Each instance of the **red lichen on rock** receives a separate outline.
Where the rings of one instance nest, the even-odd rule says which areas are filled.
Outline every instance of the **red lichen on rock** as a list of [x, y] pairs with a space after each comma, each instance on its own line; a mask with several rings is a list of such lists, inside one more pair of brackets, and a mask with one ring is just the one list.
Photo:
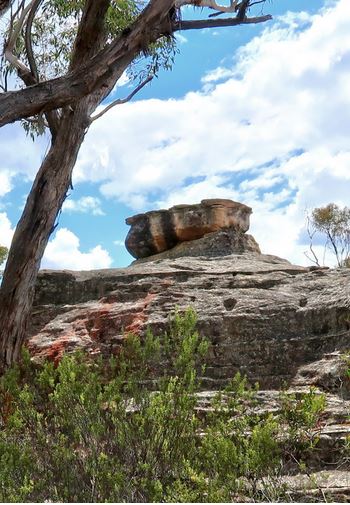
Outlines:
[[139, 311], [135, 312], [133, 315], [133, 320], [129, 325], [125, 327], [125, 332], [130, 333], [136, 334], [140, 334], [148, 318], [146, 311], [151, 302], [152, 302], [157, 295], [154, 293], [148, 293], [141, 303]]
[[111, 303], [104, 303], [103, 308], [93, 311], [84, 322], [87, 331], [90, 337], [94, 341], [99, 341], [102, 339], [106, 329], [111, 326], [111, 320], [115, 319], [112, 317], [113, 309]]
[[39, 350], [35, 345], [33, 346], [31, 342], [27, 342], [27, 347], [30, 353], [38, 358], [44, 358], [53, 361], [54, 365], [57, 366], [63, 355], [66, 350], [72, 342], [70, 336], [61, 336], [55, 340], [49, 345]]
[[125, 333], [133, 333], [140, 334], [148, 320], [147, 309], [152, 300], [156, 297], [156, 293], [150, 293], [145, 296], [143, 292], [143, 297], [124, 305], [117, 302], [109, 303], [104, 299], [85, 305], [76, 310], [74, 314], [67, 318], [65, 314], [61, 314], [30, 339], [27, 344], [30, 353], [37, 362], [48, 358], [57, 365], [66, 351], [81, 348], [90, 355], [101, 353], [107, 346], [110, 352], [112, 348], [119, 346]]

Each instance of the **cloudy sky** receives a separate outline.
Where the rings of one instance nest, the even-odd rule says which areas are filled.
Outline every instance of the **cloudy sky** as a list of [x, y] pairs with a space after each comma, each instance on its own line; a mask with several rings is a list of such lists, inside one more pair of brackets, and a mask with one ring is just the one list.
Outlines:
[[[304, 253], [308, 250], [308, 239], [305, 230], [305, 211], [331, 202], [349, 206], [350, 182], [350, 17], [349, 0], [274, 0], [265, 4], [264, 11], [273, 14], [274, 20], [263, 25], [184, 32], [178, 36], [179, 53], [172, 72], [163, 72], [131, 102], [114, 108], [93, 124], [82, 147], [74, 174], [74, 187], [60, 217], [59, 225], [47, 248], [41, 267], [81, 269], [127, 266], [132, 259], [123, 247], [127, 229], [125, 218], [136, 213], [183, 203], [196, 203], [205, 198], [228, 198], [245, 203], [253, 208], [250, 230], [264, 253], [279, 255], [297, 264], [310, 264]], [[0, 129], [0, 244], [8, 246], [31, 183], [48, 146], [48, 139], [40, 138], [34, 144], [17, 125], [10, 125]], [[130, 83], [125, 79], [109, 100], [130, 94]]]

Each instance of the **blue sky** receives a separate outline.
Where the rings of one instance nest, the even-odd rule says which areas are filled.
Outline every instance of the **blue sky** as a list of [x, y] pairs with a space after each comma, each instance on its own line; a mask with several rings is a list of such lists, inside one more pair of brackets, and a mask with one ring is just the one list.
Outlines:
[[[243, 202], [253, 208], [250, 230], [265, 253], [278, 255], [300, 264], [309, 264], [304, 253], [308, 247], [305, 231], [305, 210], [332, 202], [349, 206], [350, 170], [349, 122], [350, 118], [350, 38], [348, 34], [350, 15], [348, 0], [276, 0], [265, 3], [264, 12], [273, 14], [274, 20], [265, 24], [186, 32], [178, 35], [178, 53], [172, 72], [163, 72], [130, 103], [114, 108], [93, 124], [84, 142], [74, 173], [74, 187], [59, 218], [59, 225], [47, 249], [42, 265], [46, 268], [88, 269], [127, 266], [131, 260], [123, 245], [128, 229], [125, 218], [136, 213], [183, 203], [195, 203], [204, 198], [224, 197]], [[0, 243], [8, 245], [34, 176], [47, 147], [48, 140], [42, 137], [33, 143], [17, 124], [1, 128], [0, 136]], [[132, 88], [126, 78], [108, 100], [127, 95]], [[206, 16], [206, 12], [196, 11], [195, 17]], [[184, 16], [193, 17], [189, 8]]]

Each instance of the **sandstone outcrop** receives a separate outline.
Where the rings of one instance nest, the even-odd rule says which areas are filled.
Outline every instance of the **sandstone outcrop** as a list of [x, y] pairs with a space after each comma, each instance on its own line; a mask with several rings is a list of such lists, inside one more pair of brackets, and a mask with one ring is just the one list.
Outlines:
[[182, 242], [191, 241], [198, 239], [209, 233], [230, 228], [240, 235], [249, 229], [249, 217], [252, 211], [250, 207], [234, 201], [222, 199], [211, 199], [209, 200], [202, 200], [200, 204], [194, 205], [177, 205], [167, 210], [151, 211], [143, 214], [139, 214], [126, 219], [126, 223], [131, 226], [125, 242], [126, 248], [134, 258], [143, 258], [157, 254], [170, 249]]
[[[192, 256], [170, 258], [171, 250], [145, 261], [139, 260], [128, 268], [80, 272], [66, 271], [42, 271], [39, 275], [34, 306], [27, 344], [34, 360], [50, 359], [57, 362], [65, 352], [80, 348], [92, 355], [117, 353], [126, 332], [134, 332], [143, 335], [149, 325], [156, 335], [167, 328], [169, 312], [177, 308], [194, 307], [198, 315], [198, 330], [211, 341], [209, 360], [202, 391], [198, 399], [199, 407], [205, 411], [215, 390], [239, 371], [260, 384], [259, 407], [266, 414], [276, 411], [279, 389], [286, 383], [290, 393], [306, 392], [311, 385], [327, 396], [327, 406], [317, 429], [318, 448], [308, 463], [308, 473], [302, 473], [296, 464], [281, 481], [289, 485], [291, 501], [323, 501], [350, 502], [350, 473], [342, 452], [346, 438], [350, 436], [350, 378], [346, 376], [343, 354], [350, 349], [350, 269], [327, 269], [296, 266], [278, 257], [258, 253], [253, 242], [251, 251], [246, 250], [247, 242], [240, 253], [230, 254], [234, 235], [228, 230], [220, 230], [195, 241], [179, 244], [177, 248], [192, 248]], [[219, 253], [214, 247], [219, 244]]]
[[292, 265], [288, 261], [272, 256], [245, 252], [241, 254], [208, 258], [202, 256], [164, 259], [138, 264], [122, 269], [81, 272], [58, 272], [42, 271], [39, 275], [29, 343], [32, 353], [37, 356], [54, 355], [58, 358], [66, 348], [81, 347], [90, 352], [108, 353], [116, 351], [126, 331], [144, 332], [148, 325], [157, 332], [166, 328], [168, 313], [176, 307], [182, 308], [193, 306], [198, 314], [200, 331], [212, 341], [211, 360], [207, 370], [209, 384], [216, 385], [235, 374], [239, 370], [253, 381], [257, 380], [265, 387], [278, 387], [286, 380], [292, 380], [300, 367], [322, 359], [325, 354], [348, 349], [350, 342], [350, 269], [332, 270], [306, 268]]

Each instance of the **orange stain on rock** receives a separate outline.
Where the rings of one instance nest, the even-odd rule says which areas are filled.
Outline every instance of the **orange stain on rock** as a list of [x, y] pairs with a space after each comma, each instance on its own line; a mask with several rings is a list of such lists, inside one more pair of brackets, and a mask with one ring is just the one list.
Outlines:
[[157, 295], [154, 293], [149, 293], [143, 300], [140, 305], [140, 309], [134, 313], [132, 322], [127, 326], [125, 328], [125, 332], [130, 333], [136, 334], [140, 334], [143, 327], [148, 318], [147, 313], [146, 315], [146, 310], [150, 304], [154, 299]]
[[156, 296], [156, 293], [148, 293], [143, 299], [139, 300], [126, 310], [121, 310], [112, 303], [104, 303], [87, 313], [83, 313], [69, 324], [57, 337], [55, 340], [50, 339], [46, 346], [35, 344], [35, 339], [26, 343], [31, 355], [40, 358], [49, 359], [57, 366], [64, 354], [69, 349], [82, 348], [89, 354], [100, 352], [99, 342], [107, 343], [108, 339], [123, 333], [129, 333], [140, 334], [142, 331], [148, 318], [147, 309]]

